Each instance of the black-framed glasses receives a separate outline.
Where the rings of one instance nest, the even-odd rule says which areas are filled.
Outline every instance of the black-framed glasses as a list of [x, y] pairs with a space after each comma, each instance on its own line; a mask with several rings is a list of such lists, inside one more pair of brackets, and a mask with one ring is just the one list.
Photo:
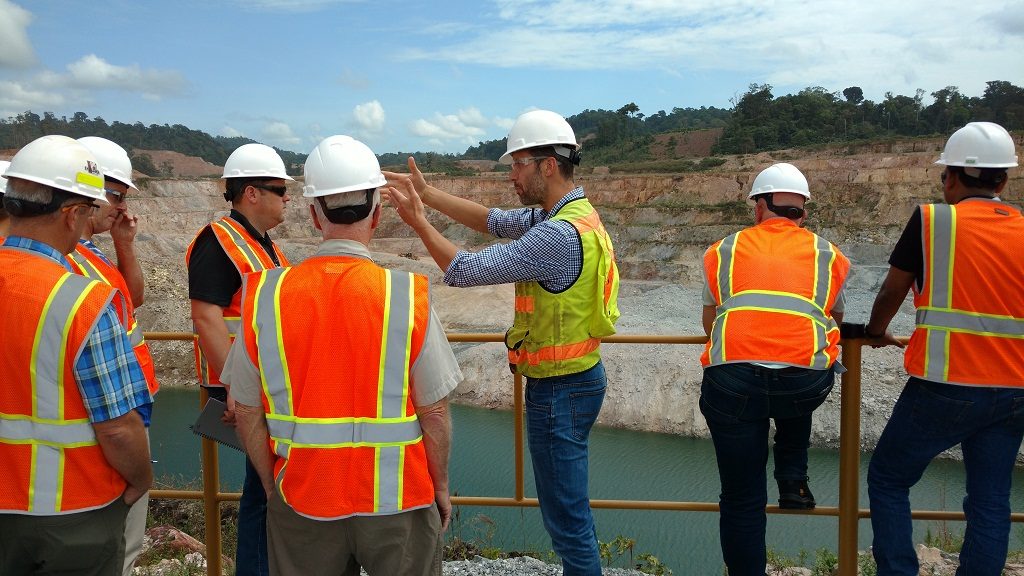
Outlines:
[[254, 185], [255, 188], [271, 192], [280, 197], [283, 197], [287, 192], [287, 188], [288, 187], [284, 186]]
[[112, 198], [115, 203], [119, 203], [125, 200], [126, 193], [118, 190], [108, 188], [104, 188], [106, 195]]
[[77, 207], [85, 206], [89, 207], [89, 211], [91, 212], [99, 208], [100, 205], [90, 201], [88, 202], [81, 202], [66, 204], [60, 208], [61, 212], [65, 212], [71, 210], [79, 208]]

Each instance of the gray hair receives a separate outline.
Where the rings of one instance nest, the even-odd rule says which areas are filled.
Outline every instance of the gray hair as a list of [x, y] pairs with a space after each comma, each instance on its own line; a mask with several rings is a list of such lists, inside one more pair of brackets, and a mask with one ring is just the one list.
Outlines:
[[[358, 190], [328, 195], [322, 197], [324, 203], [329, 210], [344, 207], [361, 205], [365, 203], [366, 194], [366, 190]], [[373, 197], [373, 206], [370, 208], [376, 207], [381, 201], [379, 188], [375, 190]]]
[[10, 199], [16, 199], [45, 205], [50, 203], [53, 199], [54, 188], [35, 182], [15, 177], [8, 179], [6, 190], [4, 195]]

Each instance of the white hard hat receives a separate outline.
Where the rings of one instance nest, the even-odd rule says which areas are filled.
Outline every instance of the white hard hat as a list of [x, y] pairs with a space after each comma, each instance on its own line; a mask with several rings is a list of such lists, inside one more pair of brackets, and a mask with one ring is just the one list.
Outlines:
[[512, 153], [521, 150], [545, 146], [554, 146], [558, 154], [566, 158], [571, 158], [571, 152], [579, 149], [573, 129], [563, 117], [555, 112], [544, 110], [534, 110], [518, 116], [507, 137], [507, 151], [499, 158], [499, 162], [507, 165], [512, 164]]
[[131, 179], [132, 171], [132, 166], [128, 155], [124, 148], [112, 141], [101, 137], [88, 136], [77, 139], [80, 143], [86, 146], [96, 157], [100, 170], [105, 177], [110, 178], [137, 190]]
[[779, 192], [788, 192], [803, 195], [807, 200], [811, 197], [807, 180], [798, 168], [788, 163], [776, 163], [761, 171], [754, 180], [748, 199], [758, 195]]
[[250, 143], [241, 146], [234, 150], [226, 161], [222, 178], [278, 178], [290, 181], [295, 180], [287, 175], [283, 160], [273, 148], [262, 144]]
[[57, 135], [47, 135], [30, 142], [16, 153], [4, 174], [8, 178], [19, 178], [55, 188], [102, 202], [107, 203], [104, 190], [104, 180], [95, 157], [89, 149], [70, 137]]
[[0, 161], [0, 196], [4, 195], [6, 188], [7, 180], [4, 174], [10, 164], [10, 161]]
[[949, 138], [939, 159], [934, 163], [941, 165], [980, 168], [1009, 168], [1019, 166], [1012, 137], [1002, 126], [991, 122], [971, 122], [958, 130]]
[[372, 150], [361, 142], [345, 135], [336, 135], [324, 138], [309, 155], [304, 166], [304, 179], [303, 196], [313, 198], [353, 191], [373, 189], [384, 185], [387, 181], [381, 172], [379, 162]]

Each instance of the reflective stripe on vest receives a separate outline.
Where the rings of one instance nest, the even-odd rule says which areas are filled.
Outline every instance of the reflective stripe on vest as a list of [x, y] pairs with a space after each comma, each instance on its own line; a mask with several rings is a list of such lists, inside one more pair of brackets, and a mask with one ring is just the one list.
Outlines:
[[[714, 250], [716, 257], [713, 279], [709, 269], [706, 274], [717, 283], [710, 287], [719, 303], [703, 362], [706, 366], [738, 361], [782, 362], [817, 370], [826, 370], [833, 364], [837, 351], [831, 349], [829, 333], [837, 330], [836, 322], [825, 312], [835, 289], [841, 286], [842, 279], [833, 279], [832, 268], [839, 256], [830, 242], [808, 232], [814, 239], [814, 262], [811, 298], [789, 292], [764, 289], [748, 289], [736, 294], [734, 284], [737, 247], [746, 234], [767, 234], [774, 233], [756, 227], [735, 233], [723, 239]], [[776, 358], [769, 352], [762, 358], [729, 358], [727, 338], [730, 315], [736, 311], [758, 312], [802, 317], [810, 322], [811, 331], [808, 335], [807, 357], [803, 358]], [[778, 223], [768, 222], [768, 226], [779, 227]]]
[[120, 320], [127, 333], [129, 341], [132, 347], [151, 394], [155, 395], [159, 389], [152, 355], [145, 341], [143, 332], [136, 319], [135, 310], [127, 284], [119, 270], [110, 263], [105, 261], [83, 244], [79, 242], [68, 257], [73, 269], [81, 275], [98, 280], [120, 291], [122, 297], [115, 302], [115, 308], [124, 308], [118, 310]]
[[[291, 448], [343, 449], [357, 447], [373, 447], [376, 452], [375, 467], [374, 514], [384, 514], [402, 511], [404, 446], [422, 441], [422, 432], [416, 415], [405, 416], [410, 384], [408, 375], [413, 329], [415, 320], [413, 274], [387, 270], [385, 278], [386, 305], [384, 311], [376, 418], [305, 418], [296, 416], [292, 402], [292, 389], [280, 322], [280, 286], [291, 269], [269, 270], [260, 275], [255, 288], [252, 327], [258, 350], [258, 358], [268, 410], [267, 425], [275, 453], [286, 460]], [[282, 487], [287, 462], [276, 477], [280, 494], [286, 494]]]
[[1024, 221], [1016, 208], [992, 199], [970, 198], [953, 205], [933, 204], [920, 206], [924, 271], [920, 290], [915, 284], [916, 328], [905, 353], [905, 368], [909, 374], [930, 381], [957, 384], [993, 386], [1024, 386], [1024, 307], [1019, 304], [1021, 288], [1020, 267], [1024, 259], [1017, 250], [1007, 244], [1007, 239], [1018, 237], [1024, 230]]
[[602, 338], [615, 333], [614, 325], [619, 315], [617, 300], [619, 280], [612, 242], [601, 222], [599, 215], [590, 202], [582, 197], [566, 203], [550, 220], [570, 223], [579, 235], [582, 253], [582, 268], [575, 282], [560, 293], [552, 293], [542, 287], [539, 282], [517, 282], [515, 288], [515, 315], [513, 325], [505, 334], [508, 361], [520, 373], [532, 378], [541, 378], [581, 372], [594, 366], [600, 359], [599, 349]]
[[[210, 224], [216, 230], [222, 230], [228, 236], [245, 259], [250, 271], [257, 271], [267, 268], [262, 263], [258, 255], [249, 244], [243, 233], [239, 232], [234, 226], [242, 226], [230, 218], [225, 218]], [[244, 274], [245, 272], [236, 261], [236, 267], [238, 267], [240, 274]]]
[[[929, 213], [930, 219], [930, 236], [929, 243], [931, 247], [929, 258], [924, 264], [927, 268], [925, 273], [929, 280], [929, 291], [927, 297], [932, 306], [941, 309], [949, 309], [952, 299], [952, 263], [953, 237], [955, 233], [954, 216], [955, 207], [948, 205], [934, 205]], [[946, 381], [948, 377], [948, 359], [949, 332], [945, 330], [928, 330], [925, 350], [924, 379], [938, 381]]]
[[[64, 421], [63, 390], [66, 385], [77, 386], [74, 382], [64, 382], [65, 355], [71, 322], [93, 285], [93, 281], [67, 272], [57, 283], [51, 291], [43, 310], [33, 342], [31, 380], [33, 400], [33, 416], [6, 422], [2, 437], [33, 443], [33, 466], [28, 513], [49, 515], [62, 513], [61, 498], [63, 491], [63, 449], [97, 444], [94, 431], [88, 419]], [[7, 432], [18, 434], [8, 438]], [[30, 433], [41, 436], [26, 436]]]
[[[230, 217], [224, 217], [211, 223], [210, 227], [215, 239], [221, 246], [228, 258], [233, 264], [241, 277], [251, 273], [288, 265], [288, 260], [276, 246], [272, 244], [273, 252], [277, 256], [279, 264], [275, 264], [273, 259], [262, 244], [248, 233], [242, 224]], [[206, 357], [203, 353], [198, 341], [198, 335], [193, 327], [193, 344], [197, 375], [200, 385], [223, 387], [218, 374], [212, 373]], [[231, 303], [223, 311], [223, 317], [229, 333], [229, 340], [233, 342], [234, 337], [240, 332], [241, 289], [234, 296]], [[186, 265], [188, 264], [195, 238], [186, 253]]]

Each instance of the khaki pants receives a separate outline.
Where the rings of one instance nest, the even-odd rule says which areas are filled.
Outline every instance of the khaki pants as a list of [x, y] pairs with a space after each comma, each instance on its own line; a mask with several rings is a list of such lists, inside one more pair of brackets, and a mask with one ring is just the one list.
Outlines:
[[[149, 493], [147, 492], [131, 506], [126, 519], [125, 528], [125, 552], [123, 576], [131, 576], [135, 561], [142, 551], [147, 517], [148, 513]], [[145, 428], [148, 446], [149, 443], [149, 427]]]
[[35, 516], [15, 514], [0, 514], [0, 574], [7, 575], [32, 574], [39, 576], [73, 574], [77, 576], [121, 576], [124, 562], [124, 533], [125, 519], [129, 508], [120, 496], [115, 501], [103, 508], [78, 513], [49, 516]]
[[315, 520], [296, 513], [275, 494], [268, 502], [268, 542], [270, 569], [272, 574], [283, 576], [359, 576], [360, 566], [371, 576], [439, 576], [441, 572], [442, 540], [440, 529], [440, 518], [436, 505], [391, 515], [373, 516], [358, 516], [332, 521]]

